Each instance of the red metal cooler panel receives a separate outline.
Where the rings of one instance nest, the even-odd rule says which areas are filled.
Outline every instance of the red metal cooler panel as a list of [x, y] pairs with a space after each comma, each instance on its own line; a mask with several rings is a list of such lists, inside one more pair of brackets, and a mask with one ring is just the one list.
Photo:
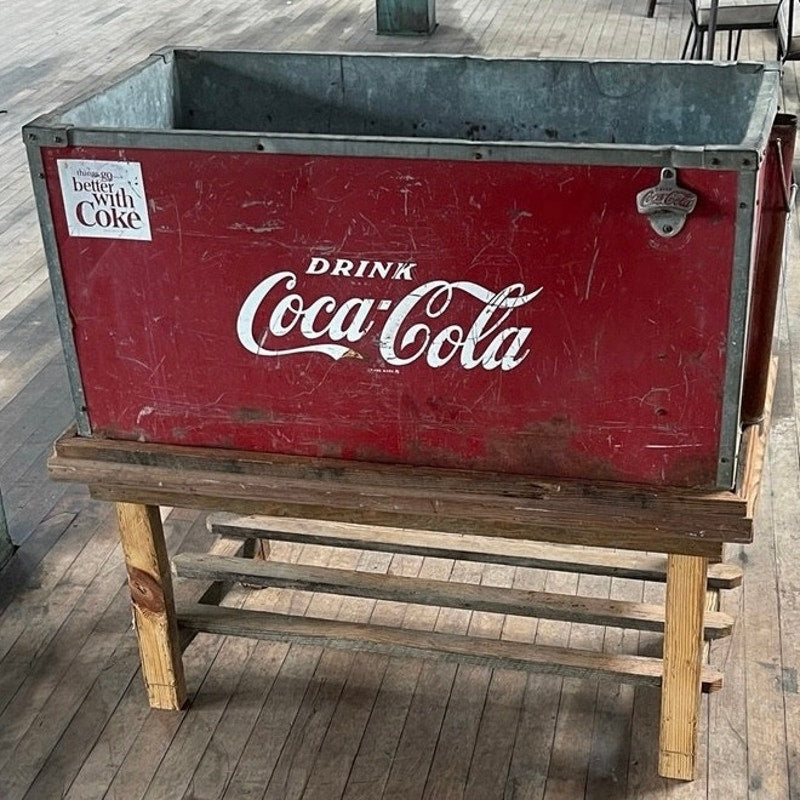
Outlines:
[[[109, 437], [365, 460], [674, 485], [714, 485], [717, 469], [737, 200], [737, 174], [729, 171], [679, 170], [679, 183], [699, 196], [680, 236], [662, 239], [636, 210], [636, 194], [659, 183], [659, 168], [647, 168], [70, 147], [44, 150], [45, 173], [92, 433]], [[123, 166], [124, 179], [103, 172], [101, 161]]]

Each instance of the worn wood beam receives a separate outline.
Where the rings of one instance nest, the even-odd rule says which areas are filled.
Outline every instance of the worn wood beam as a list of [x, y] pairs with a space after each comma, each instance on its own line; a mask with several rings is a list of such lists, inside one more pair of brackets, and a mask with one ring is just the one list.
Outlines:
[[[255, 561], [209, 554], [183, 553], [173, 557], [173, 569], [178, 576], [192, 578], [206, 578], [226, 583], [240, 582], [253, 586], [289, 588], [402, 602], [441, 606], [489, 612], [662, 632], [664, 628], [664, 607], [658, 605], [589, 597], [438, 581], [270, 561]], [[734, 621], [731, 616], [717, 612], [706, 614], [704, 634], [707, 639], [715, 639], [730, 635]]]
[[[251, 558], [261, 551], [255, 540], [243, 540], [222, 536], [213, 543], [208, 554], [212, 556], [236, 558]], [[213, 580], [212, 582], [196, 591], [193, 599], [199, 604], [210, 605], [219, 605], [236, 584], [228, 580]], [[182, 629], [179, 633], [179, 644], [182, 652], [195, 638], [195, 632]]]
[[[610, 546], [616, 539], [622, 548], [674, 552], [707, 550], [711, 543], [751, 541], [753, 523], [747, 516], [747, 501], [733, 492], [694, 490], [575, 480], [543, 480], [525, 476], [344, 461], [84, 438], [68, 434], [58, 441], [49, 465], [52, 477], [86, 483], [122, 500], [137, 490], [184, 505], [250, 513], [269, 513], [271, 508], [281, 515], [400, 525], [404, 527], [499, 535], [511, 530], [514, 538], [533, 538]], [[456, 519], [466, 528], [454, 529]]]
[[[401, 657], [421, 657], [434, 660], [466, 663], [495, 668], [516, 669], [575, 677], [603, 677], [622, 682], [660, 686], [662, 681], [662, 661], [656, 658], [634, 655], [614, 654], [559, 647], [553, 647], [503, 640], [491, 640], [478, 637], [302, 617], [224, 607], [196, 605], [180, 609], [178, 622], [182, 628], [219, 634], [283, 641], [309, 645], [381, 653]], [[702, 673], [703, 691], [715, 691], [722, 687], [722, 673], [705, 666]]]
[[[310, 519], [341, 522], [352, 522], [383, 527], [397, 526], [489, 537], [499, 537], [566, 544], [647, 551], [684, 553], [719, 560], [722, 552], [722, 542], [710, 539], [692, 539], [680, 534], [656, 534], [647, 529], [621, 531], [614, 529], [577, 530], [571, 526], [555, 527], [551, 520], [546, 528], [526, 524], [510, 524], [481, 519], [448, 518], [437, 515], [409, 515], [390, 510], [373, 510], [366, 502], [358, 508], [346, 508], [289, 502], [288, 489], [283, 498], [270, 501], [262, 498], [238, 499], [225, 498], [130, 485], [119, 486], [89, 484], [91, 497], [100, 500], [193, 508], [209, 511], [231, 511], [235, 513], [293, 517], [306, 516]], [[309, 498], [317, 495], [309, 491]]]
[[[523, 540], [514, 540], [388, 527], [382, 527], [279, 517], [250, 516], [219, 512], [208, 515], [207, 524], [210, 532], [226, 536], [350, 548], [470, 561], [659, 582], [666, 582], [667, 556], [660, 554], [622, 552], [571, 546], [561, 546]], [[712, 589], [732, 589], [742, 584], [742, 568], [731, 563], [709, 564], [708, 587]]]

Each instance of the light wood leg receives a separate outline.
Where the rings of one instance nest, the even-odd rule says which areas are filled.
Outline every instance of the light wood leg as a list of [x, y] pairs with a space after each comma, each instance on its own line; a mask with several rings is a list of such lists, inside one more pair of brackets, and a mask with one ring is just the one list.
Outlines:
[[697, 737], [697, 726], [700, 704], [700, 681], [703, 635], [703, 620], [706, 598], [706, 580], [708, 561], [705, 557], [669, 555], [667, 571], [664, 648], [664, 671], [662, 688], [659, 747], [659, 774], [664, 777], [685, 780], [694, 779]]
[[142, 671], [150, 705], [154, 708], [176, 710], [181, 708], [186, 698], [186, 693], [169, 563], [158, 506], [123, 503], [115, 503], [130, 588], [134, 623], [138, 640]]

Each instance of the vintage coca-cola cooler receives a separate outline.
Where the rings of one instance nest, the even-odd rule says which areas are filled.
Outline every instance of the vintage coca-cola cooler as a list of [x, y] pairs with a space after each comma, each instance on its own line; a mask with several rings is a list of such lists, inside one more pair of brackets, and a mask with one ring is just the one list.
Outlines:
[[104, 88], [31, 123], [25, 132], [81, 436], [508, 473], [620, 481], [662, 486], [731, 487], [735, 478], [751, 291], [761, 199], [784, 189], [763, 178], [779, 89], [779, 68], [760, 64], [667, 63], [429, 56], [167, 50], [154, 55]]

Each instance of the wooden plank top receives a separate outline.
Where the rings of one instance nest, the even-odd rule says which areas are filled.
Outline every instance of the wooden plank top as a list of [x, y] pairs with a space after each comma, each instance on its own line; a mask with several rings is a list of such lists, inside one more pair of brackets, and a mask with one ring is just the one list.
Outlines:
[[572, 480], [546, 480], [489, 473], [376, 464], [85, 438], [68, 432], [58, 440], [48, 466], [52, 477], [89, 484], [97, 498], [354, 522], [633, 549], [714, 555], [721, 541], [750, 542], [752, 530], [745, 499], [732, 492], [702, 492]]

